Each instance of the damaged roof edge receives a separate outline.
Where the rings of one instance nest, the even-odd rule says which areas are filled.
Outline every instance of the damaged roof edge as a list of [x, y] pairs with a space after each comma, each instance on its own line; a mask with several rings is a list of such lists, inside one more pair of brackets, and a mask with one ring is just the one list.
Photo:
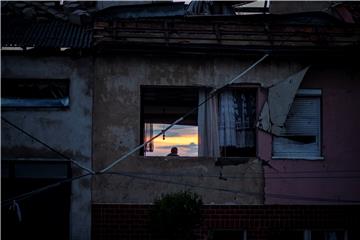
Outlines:
[[[12, 21], [12, 19], [2, 19], [1, 47], [24, 47], [47, 48], [63, 48], [86, 49], [92, 48], [92, 26], [80, 26], [56, 20], [42, 23], [38, 22]], [[41, 33], [41, 37], [39, 37], [39, 33]]]
[[258, 22], [263, 21], [271, 21], [281, 22], [286, 20], [286, 24], [326, 25], [331, 24], [346, 24], [347, 22], [341, 20], [328, 12], [320, 11], [302, 12], [287, 14], [268, 14], [264, 12], [259, 12], [256, 14], [240, 15], [236, 15], [234, 11], [230, 11], [228, 4], [221, 7], [219, 11], [205, 12], [194, 11], [192, 8], [192, 4], [187, 5], [182, 2], [157, 2], [159, 3], [114, 6], [106, 8], [95, 13], [94, 17], [98, 21], [106, 21], [126, 19], [138, 19], [161, 18], [188, 18], [190, 19], [195, 18], [231, 20], [241, 19]]
[[167, 2], [163, 3], [140, 5], [118, 6], [110, 7], [99, 11], [95, 14], [95, 18], [103, 20], [124, 19], [140, 18], [159, 17], [183, 17], [185, 14], [185, 6], [183, 2], [173, 3], [170, 4]]
[[234, 4], [241, 3], [241, 1], [192, 1], [188, 4], [183, 2], [179, 2], [165, 1], [166, 2], [159, 1], [151, 4], [142, 2], [140, 4], [126, 5], [117, 5], [106, 8], [97, 12], [96, 17], [103, 19], [119, 19], [142, 18], [167, 17], [203, 16], [206, 15], [211, 16], [217, 15], [228, 16], [235, 16], [235, 11], [233, 7]]

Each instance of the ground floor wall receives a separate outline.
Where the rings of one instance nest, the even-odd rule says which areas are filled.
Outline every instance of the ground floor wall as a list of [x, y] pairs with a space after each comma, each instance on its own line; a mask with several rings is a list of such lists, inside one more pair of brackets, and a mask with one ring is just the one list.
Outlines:
[[255, 158], [250, 158], [242, 163], [238, 162], [237, 164], [222, 166], [216, 166], [215, 159], [203, 157], [131, 157], [121, 162], [108, 172], [93, 177], [92, 201], [98, 203], [116, 203], [151, 204], [163, 194], [188, 190], [199, 194], [205, 204], [263, 204], [263, 175], [261, 162]]
[[[213, 239], [213, 232], [216, 230], [226, 230], [231, 231], [246, 230], [246, 240], [281, 239], [304, 239], [304, 231], [344, 231], [348, 240], [360, 239], [360, 232], [357, 225], [360, 220], [360, 206], [338, 205], [328, 205], [314, 206], [306, 205], [226, 205], [204, 205], [201, 211], [203, 220], [201, 225], [196, 231], [197, 239]], [[153, 239], [149, 230], [149, 211], [152, 205], [108, 204], [93, 204], [92, 207], [93, 216], [92, 221], [92, 234], [93, 240], [102, 239]], [[233, 239], [224, 237], [223, 239]]]

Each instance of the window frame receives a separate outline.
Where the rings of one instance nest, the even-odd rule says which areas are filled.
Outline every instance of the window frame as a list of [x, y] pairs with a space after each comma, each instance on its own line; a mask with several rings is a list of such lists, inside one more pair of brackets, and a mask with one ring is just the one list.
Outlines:
[[[140, 85], [140, 134], [139, 145], [144, 144], [145, 132], [145, 124], [144, 109], [143, 96], [145, 89], [195, 89], [198, 91], [203, 87], [201, 86], [192, 86], [184, 85], [186, 86], [172, 85]], [[151, 158], [153, 157], [157, 158], [161, 157], [165, 158], [168, 156], [146, 156], [145, 152], [144, 147], [143, 147], [138, 150], [138, 156], [139, 156], [147, 158]], [[178, 156], [177, 159], [178, 157], [185, 158], [199, 158], [199, 156]], [[167, 124], [165, 123], [158, 123], [161, 124]], [[175, 122], [178, 119], [174, 119]], [[198, 114], [197, 112], [196, 115]]]
[[[199, 90], [203, 88], [212, 88], [208, 86], [186, 86], [160, 85], [162, 86], [156, 85], [140, 85], [140, 133], [139, 144], [143, 144], [145, 135], [144, 132], [144, 124], [145, 126], [144, 117], [144, 112], [143, 93], [144, 89], [159, 88], [191, 88]], [[236, 83], [226, 87], [229, 89], [243, 91], [249, 91], [253, 92], [255, 99], [255, 118], [254, 122], [256, 123], [258, 120], [258, 115], [260, 111], [261, 107], [259, 104], [260, 98], [259, 100], [260, 94], [260, 84], [254, 83]], [[217, 164], [223, 165], [223, 162], [226, 162], [225, 165], [229, 165], [229, 161], [233, 164], [239, 160], [241, 162], [247, 162], [251, 159], [257, 158], [259, 149], [258, 144], [259, 139], [258, 136], [259, 129], [254, 125], [254, 132], [255, 138], [254, 142], [255, 146], [254, 155], [250, 156], [240, 156], [226, 157], [220, 156], [217, 160]], [[144, 148], [140, 148], [138, 154], [139, 156], [146, 157], [167, 157], [165, 156], [145, 156]], [[199, 156], [190, 156], [187, 158], [199, 158]], [[187, 157], [186, 155], [182, 157]]]
[[[2, 172], [2, 177], [8, 179], [65, 179], [71, 177], [71, 161], [57, 158], [25, 158], [11, 157], [2, 159], [3, 163]], [[40, 171], [44, 169], [47, 170]]]
[[319, 133], [318, 138], [319, 144], [318, 142], [319, 148], [319, 156], [276, 156], [274, 152], [274, 146], [275, 138], [280, 137], [282, 136], [278, 136], [272, 135], [272, 159], [275, 160], [324, 160], [322, 149], [323, 129], [323, 116], [322, 109], [323, 111], [322, 104], [322, 89], [318, 88], [301, 88], [303, 89], [298, 89], [298, 90], [294, 99], [294, 102], [297, 97], [309, 98], [314, 97], [319, 98]]
[[5, 109], [14, 108], [37, 108], [35, 109], [44, 108], [50, 109], [57, 108], [70, 108], [70, 101], [71, 85], [70, 87], [71, 82], [69, 78], [11, 78], [3, 77], [2, 80], [2, 84], [7, 81], [33, 81], [34, 84], [37, 81], [48, 81], [52, 82], [61, 81], [65, 81], [67, 85], [67, 96], [60, 98], [17, 98], [5, 97], [1, 96], [1, 107]]
[[[257, 120], [258, 121], [260, 110], [261, 109], [259, 105], [260, 99], [259, 101], [260, 91], [260, 84], [254, 83], [253, 84], [249, 83], [236, 83], [227, 87], [227, 89], [241, 91], [252, 91], [255, 95], [255, 119], [254, 121], [256, 125]], [[258, 151], [259, 151], [258, 147], [259, 143], [258, 132], [258, 128], [254, 125], [254, 134], [255, 154], [252, 156], [234, 156], [230, 157], [226, 156], [220, 156], [218, 159], [221, 166], [223, 162], [225, 163], [230, 162], [234, 162], [233, 160], [237, 160], [235, 162], [241, 162], [245, 161], [246, 162], [250, 159], [256, 158], [258, 155]], [[220, 99], [218, 99], [218, 100], [219, 112], [220, 110]], [[221, 152], [221, 148], [219, 145], [220, 149], [220, 154]]]

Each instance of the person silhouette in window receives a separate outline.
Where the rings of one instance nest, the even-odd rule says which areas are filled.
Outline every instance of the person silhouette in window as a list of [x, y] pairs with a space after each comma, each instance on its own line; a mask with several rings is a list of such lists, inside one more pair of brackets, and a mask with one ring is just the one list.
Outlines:
[[171, 151], [167, 156], [180, 156], [178, 155], [178, 151], [177, 147], [173, 147], [172, 146]]

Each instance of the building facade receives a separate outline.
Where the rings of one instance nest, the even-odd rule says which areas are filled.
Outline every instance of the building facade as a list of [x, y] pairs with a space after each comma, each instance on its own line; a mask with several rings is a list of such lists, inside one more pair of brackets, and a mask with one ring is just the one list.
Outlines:
[[[13, 28], [2, 28], [2, 145], [3, 217], [10, 220], [2, 223], [4, 239], [17, 239], [24, 236], [36, 236], [44, 240], [54, 235], [59, 239], [153, 239], [149, 229], [149, 210], [154, 200], [167, 193], [189, 190], [199, 194], [203, 199], [202, 223], [196, 230], [197, 239], [358, 239], [359, 233], [356, 224], [359, 220], [360, 200], [356, 136], [359, 131], [359, 63], [354, 60], [359, 51], [360, 28], [356, 13], [358, 5], [323, 3], [297, 3], [289, 10], [290, 3], [277, 2], [260, 8], [229, 7], [227, 3], [209, 3], [207, 7], [195, 2], [186, 7], [181, 3], [147, 3], [117, 6], [92, 3], [42, 4], [15, 2], [4, 6], [6, 21], [13, 24]], [[193, 129], [192, 136], [184, 130], [160, 132], [176, 121], [175, 129]], [[177, 146], [179, 156], [167, 156], [172, 146]], [[189, 140], [183, 143], [170, 141], [176, 137]], [[40, 223], [46, 230], [39, 234], [37, 227]], [[159, 134], [158, 138], [145, 144], [148, 139]], [[47, 16], [46, 11], [56, 12], [55, 16]], [[170, 145], [162, 145], [161, 139], [169, 141]], [[155, 150], [168, 151], [158, 155]], [[241, 14], [255, 11], [261, 14]]]

